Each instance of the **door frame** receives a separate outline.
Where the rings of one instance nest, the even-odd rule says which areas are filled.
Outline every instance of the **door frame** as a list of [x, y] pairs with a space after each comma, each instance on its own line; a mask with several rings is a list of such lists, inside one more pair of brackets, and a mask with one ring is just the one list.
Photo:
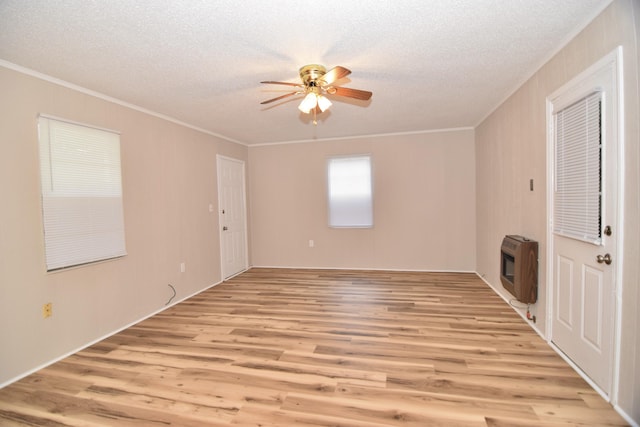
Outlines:
[[[247, 270], [249, 265], [249, 260], [248, 255], [249, 251], [248, 246], [248, 227], [246, 189], [246, 161], [218, 154], [216, 156], [216, 170], [218, 206], [218, 231], [220, 252], [221, 282], [229, 279]], [[240, 164], [242, 167], [242, 201], [244, 237], [244, 264], [242, 269], [238, 272], [232, 274], [227, 277], [225, 272], [224, 251], [224, 239], [222, 238], [223, 218], [221, 214], [221, 186], [220, 165], [222, 161], [228, 161]]]
[[[615, 405], [617, 404], [620, 372], [621, 330], [621, 306], [623, 285], [622, 274], [623, 245], [624, 235], [623, 227], [624, 223], [624, 108], [622, 71], [623, 67], [622, 45], [618, 47], [611, 52], [563, 85], [546, 98], [546, 108], [547, 168], [547, 223], [546, 280], [547, 284], [546, 319], [547, 330], [546, 339], [549, 345], [589, 384], [606, 400]], [[617, 104], [616, 121], [613, 125], [616, 129], [617, 136], [615, 177], [617, 189], [616, 194], [616, 218], [618, 231], [616, 243], [616, 258], [610, 266], [614, 269], [613, 276], [613, 285], [614, 291], [613, 302], [613, 338], [611, 380], [611, 390], [608, 395], [602, 390], [570, 359], [552, 342], [553, 334], [552, 319], [554, 315], [555, 276], [554, 261], [554, 237], [552, 220], [554, 211], [554, 177], [555, 155], [555, 140], [553, 130], [553, 101], [561, 94], [566, 93], [586, 78], [600, 71], [612, 66], [616, 77]]]

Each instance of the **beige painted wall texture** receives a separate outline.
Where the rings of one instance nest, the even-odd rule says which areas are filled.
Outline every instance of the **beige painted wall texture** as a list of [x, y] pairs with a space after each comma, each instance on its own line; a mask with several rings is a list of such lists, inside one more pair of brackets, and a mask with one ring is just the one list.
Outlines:
[[[540, 242], [540, 301], [533, 308], [541, 332], [546, 334], [546, 172], [545, 97], [619, 44], [624, 46], [625, 100], [625, 186], [624, 292], [621, 304], [622, 342], [618, 406], [640, 423], [640, 317], [636, 308], [640, 305], [640, 199], [640, 133], [638, 53], [640, 1], [616, 0], [590, 25], [535, 74], [474, 131], [463, 130], [247, 148], [99, 98], [0, 67], [0, 192], [3, 200], [0, 219], [0, 385], [165, 307], [171, 296], [170, 283], [178, 290], [173, 303], [220, 281], [216, 165], [216, 153], [248, 161], [250, 264], [259, 266], [476, 271], [508, 298], [498, 279], [499, 247], [503, 234], [524, 234]], [[38, 112], [121, 131], [125, 221], [128, 256], [121, 259], [50, 274], [45, 272], [40, 201], [36, 121]], [[372, 154], [374, 173], [374, 227], [370, 229], [332, 229], [327, 226], [326, 161], [330, 155]], [[53, 317], [42, 318], [42, 304], [53, 302]], [[186, 273], [180, 273], [179, 263], [186, 262]], [[534, 179], [534, 191], [529, 191], [529, 180]]]
[[[259, 266], [470, 271], [475, 269], [475, 186], [473, 129], [410, 135], [377, 137], [254, 147], [249, 148], [249, 164], [253, 265]], [[374, 195], [374, 227], [369, 229], [337, 229], [328, 227], [327, 182], [327, 160], [330, 156], [370, 154], [372, 158]], [[314, 247], [309, 247], [309, 240], [314, 240]]]
[[[623, 294], [618, 309], [622, 319], [622, 347], [620, 353], [620, 367], [618, 397], [613, 401], [628, 415], [640, 423], [640, 319], [637, 308], [640, 304], [640, 218], [639, 214], [640, 170], [640, 152], [638, 82], [639, 78], [638, 57], [640, 2], [629, 0], [617, 0], [537, 72], [476, 129], [477, 219], [477, 272], [506, 297], [511, 297], [501, 286], [499, 278], [499, 250], [502, 237], [506, 234], [523, 234], [540, 242], [539, 265], [539, 301], [531, 308], [538, 320], [536, 327], [546, 336], [548, 332], [546, 304], [548, 300], [547, 284], [546, 197], [546, 98], [568, 81], [620, 45], [623, 45], [625, 122], [624, 131], [624, 181], [624, 255], [622, 272]], [[529, 191], [529, 179], [534, 179], [534, 192]]]
[[[0, 355], [0, 385], [46, 363], [164, 308], [174, 293], [167, 285], [172, 284], [178, 292], [172, 303], [198, 292], [220, 281], [220, 266], [217, 207], [216, 153], [246, 160], [246, 148], [147, 114], [23, 74], [0, 67], [0, 192], [2, 199], [0, 214]], [[121, 149], [127, 256], [119, 259], [54, 273], [45, 272], [40, 195], [37, 120], [39, 112], [121, 132]], [[44, 320], [41, 307], [48, 302], [53, 303], [53, 316]], [[180, 262], [186, 263], [186, 272], [180, 273]], [[209, 213], [209, 204], [213, 204], [215, 212]]]

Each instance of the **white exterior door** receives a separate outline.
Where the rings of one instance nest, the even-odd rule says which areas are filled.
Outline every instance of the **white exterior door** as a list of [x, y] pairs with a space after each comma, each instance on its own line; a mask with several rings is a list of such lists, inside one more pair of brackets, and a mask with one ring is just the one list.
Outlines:
[[612, 258], [616, 253], [605, 246], [592, 245], [557, 236], [554, 243], [555, 308], [552, 321], [552, 342], [584, 372], [606, 395], [610, 394], [613, 375], [614, 311], [614, 287], [613, 268], [609, 265], [597, 263], [596, 257], [604, 253], [609, 253]]
[[[616, 274], [619, 257], [618, 248], [619, 227], [617, 214], [618, 161], [618, 63], [616, 54], [609, 56], [573, 81], [551, 100], [549, 117], [552, 162], [552, 185], [550, 234], [552, 275], [551, 318], [551, 340], [606, 396], [610, 396], [614, 374], [616, 333]], [[558, 116], [569, 111], [579, 110], [578, 105], [590, 96], [597, 101], [590, 114], [599, 116], [592, 126], [585, 130], [586, 137], [577, 137], [575, 129], [562, 130], [563, 123], [581, 120], [581, 113], [568, 112], [568, 118], [558, 122]], [[585, 207], [570, 206], [581, 193], [590, 193], [592, 202]], [[563, 151], [561, 139], [575, 139], [573, 145]], [[590, 144], [591, 155], [574, 154]], [[568, 195], [562, 195], [562, 186], [569, 188]]]
[[247, 252], [247, 245], [245, 189], [245, 162], [217, 155], [219, 215], [221, 254], [221, 262], [222, 278], [226, 279], [248, 269]]

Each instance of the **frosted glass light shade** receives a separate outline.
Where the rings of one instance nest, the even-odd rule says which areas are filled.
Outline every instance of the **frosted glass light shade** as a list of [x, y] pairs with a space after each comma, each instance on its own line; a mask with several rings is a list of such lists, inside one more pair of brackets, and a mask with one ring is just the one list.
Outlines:
[[311, 110], [316, 107], [318, 101], [318, 97], [315, 93], [311, 92], [312, 93], [308, 93], [298, 107], [300, 111], [301, 111], [306, 114], [310, 113]]
[[332, 102], [326, 97], [318, 94], [317, 99], [317, 104], [322, 113], [323, 112], [326, 111], [332, 104]]

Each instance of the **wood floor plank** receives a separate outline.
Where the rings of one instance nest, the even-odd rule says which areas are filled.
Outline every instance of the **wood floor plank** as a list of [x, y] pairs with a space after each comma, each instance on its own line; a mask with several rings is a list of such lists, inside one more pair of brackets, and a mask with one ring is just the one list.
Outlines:
[[322, 407], [324, 413], [337, 418], [358, 420], [382, 423], [386, 425], [398, 425], [415, 427], [432, 426], [485, 426], [484, 417], [479, 413], [472, 411], [466, 411], [460, 408], [454, 411], [449, 407], [444, 409], [432, 404], [427, 411], [422, 404], [407, 402], [400, 402], [395, 399], [391, 400], [370, 398], [364, 399], [353, 399], [343, 396], [340, 400], [290, 393], [281, 409], [304, 413], [313, 413], [315, 408]]
[[530, 328], [528, 324], [474, 274], [383, 271], [254, 268], [0, 390], [0, 426], [296, 426], [369, 427], [396, 426], [621, 426], [626, 422]]
[[393, 388], [372, 390], [350, 385], [339, 384], [338, 390], [340, 394], [353, 399], [376, 400], [387, 401], [391, 400], [421, 406], [430, 409], [436, 407], [441, 411], [455, 412], [462, 409], [478, 413], [486, 412], [494, 416], [537, 419], [536, 414], [529, 402], [523, 400], [516, 402], [503, 399], [499, 397], [486, 394], [482, 396], [462, 396], [437, 392], [430, 392], [407, 389], [403, 390]]

